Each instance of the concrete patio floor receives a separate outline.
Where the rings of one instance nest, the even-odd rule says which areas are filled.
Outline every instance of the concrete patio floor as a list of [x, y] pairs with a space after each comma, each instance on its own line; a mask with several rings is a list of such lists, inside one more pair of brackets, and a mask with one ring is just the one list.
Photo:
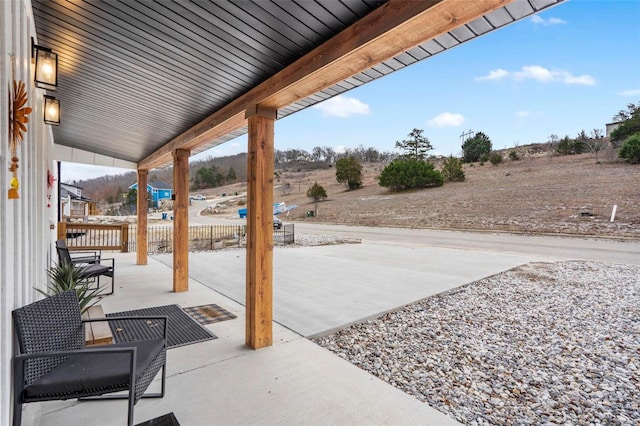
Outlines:
[[[215, 303], [236, 314], [238, 318], [206, 326], [219, 338], [168, 350], [167, 371], [167, 390], [164, 399], [141, 399], [135, 407], [135, 424], [173, 412], [182, 426], [217, 425], [355, 425], [402, 424], [441, 425], [458, 423], [434, 409], [360, 369], [283, 326], [274, 323], [274, 346], [255, 351], [244, 346], [245, 322], [244, 306], [192, 279], [189, 292], [172, 293], [172, 273], [169, 267], [150, 257], [148, 266], [136, 266], [133, 254], [115, 254], [117, 279], [115, 295], [104, 298], [101, 303], [106, 313], [175, 303], [183, 307]], [[23, 409], [23, 425], [63, 426], [74, 425], [126, 425], [126, 401], [72, 401], [24, 404]], [[242, 275], [235, 280], [244, 281]]]

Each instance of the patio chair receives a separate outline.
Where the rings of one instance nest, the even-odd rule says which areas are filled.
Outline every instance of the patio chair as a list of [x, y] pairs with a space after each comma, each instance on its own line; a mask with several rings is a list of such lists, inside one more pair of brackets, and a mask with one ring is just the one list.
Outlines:
[[[76, 291], [68, 291], [28, 305], [13, 311], [14, 329], [18, 344], [15, 351], [13, 367], [14, 395], [13, 426], [21, 425], [22, 404], [40, 401], [78, 399], [128, 399], [128, 426], [133, 424], [134, 406], [140, 398], [154, 397], [161, 398], [165, 394], [167, 317], [125, 317], [126, 320], [162, 321], [164, 325], [164, 338], [127, 342], [89, 348], [85, 347], [84, 322], [109, 321], [118, 318], [109, 318], [82, 320]], [[144, 393], [162, 367], [161, 391], [156, 393]], [[128, 391], [128, 394], [111, 395], [121, 391]]]
[[100, 252], [95, 252], [93, 256], [83, 255], [79, 257], [72, 257], [70, 252], [66, 244], [65, 240], [56, 240], [56, 249], [60, 263], [70, 263], [82, 269], [82, 278], [92, 278], [96, 279], [98, 288], [100, 287], [100, 276], [106, 276], [111, 278], [111, 291], [104, 295], [109, 295], [114, 293], [115, 283], [115, 260], [112, 258], [102, 258]]
[[96, 250], [75, 250], [69, 249], [64, 239], [56, 240], [56, 248], [60, 247], [64, 249], [68, 249], [71, 259], [73, 263], [85, 263], [90, 264], [99, 263], [102, 255], [102, 251], [100, 249]]

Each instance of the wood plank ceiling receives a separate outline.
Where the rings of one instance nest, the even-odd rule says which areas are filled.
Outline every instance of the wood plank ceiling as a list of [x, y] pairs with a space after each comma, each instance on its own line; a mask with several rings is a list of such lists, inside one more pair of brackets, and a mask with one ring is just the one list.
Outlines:
[[[139, 163], [188, 130], [365, 17], [387, 2], [376, 0], [232, 1], [131, 1], [32, 0], [34, 16], [39, 44], [51, 48], [59, 54], [59, 86], [55, 94], [61, 101], [62, 123], [53, 128], [55, 143], [133, 162]], [[399, 54], [278, 110], [278, 119], [437, 54], [554, 5], [563, 0], [517, 0], [414, 46], [408, 46]], [[199, 142], [191, 151], [199, 152], [246, 133], [246, 126], [234, 126], [211, 139]], [[152, 164], [158, 166], [167, 163], [164, 158]]]

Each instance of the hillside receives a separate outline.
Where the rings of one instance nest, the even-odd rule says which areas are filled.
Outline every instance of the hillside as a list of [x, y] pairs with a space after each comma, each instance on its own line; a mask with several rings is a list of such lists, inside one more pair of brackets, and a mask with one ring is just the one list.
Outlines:
[[[376, 177], [384, 165], [380, 163], [364, 164], [364, 187], [351, 192], [336, 182], [334, 168], [307, 171], [283, 170], [275, 183], [274, 201], [299, 205], [298, 209], [283, 218], [284, 222], [301, 221], [359, 225], [454, 229], [472, 229], [534, 233], [553, 233], [640, 238], [640, 166], [617, 162], [596, 163], [592, 155], [555, 156], [547, 153], [541, 153], [516, 161], [506, 160], [498, 166], [473, 164], [465, 164], [466, 181], [458, 183], [447, 183], [443, 187], [399, 193], [392, 193], [377, 185]], [[327, 189], [328, 199], [318, 203], [318, 217], [306, 217], [306, 212], [315, 208], [305, 191], [316, 181]], [[244, 184], [210, 190], [210, 195], [244, 190]], [[219, 212], [221, 216], [233, 217], [236, 211], [232, 208]], [[613, 205], [618, 205], [614, 223], [609, 222]]]

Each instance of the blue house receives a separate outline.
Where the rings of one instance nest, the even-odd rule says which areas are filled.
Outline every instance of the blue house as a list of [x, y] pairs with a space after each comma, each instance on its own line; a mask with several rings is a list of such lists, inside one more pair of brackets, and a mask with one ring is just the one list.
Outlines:
[[[171, 199], [173, 194], [173, 190], [170, 184], [163, 181], [154, 181], [148, 182], [147, 186], [147, 190], [148, 194], [150, 194], [153, 206], [158, 208], [160, 200], [167, 199]], [[129, 187], [129, 189], [137, 189], [137, 182]]]

